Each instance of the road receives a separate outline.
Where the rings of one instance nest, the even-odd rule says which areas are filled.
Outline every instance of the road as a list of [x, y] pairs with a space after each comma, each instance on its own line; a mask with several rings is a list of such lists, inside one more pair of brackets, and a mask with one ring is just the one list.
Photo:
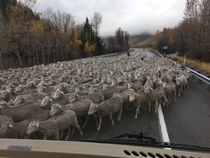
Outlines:
[[[207, 85], [205, 83], [201, 84], [198, 83], [198, 79], [195, 78], [190, 81], [190, 88], [186, 90], [186, 92], [179, 97], [177, 97], [176, 103], [171, 103], [169, 109], [165, 109], [165, 107], [162, 107], [163, 114], [163, 118], [166, 126], [166, 131], [168, 134], [169, 139], [171, 143], [175, 143], [197, 145], [199, 146], [210, 147], [210, 92]], [[147, 136], [153, 137], [162, 142], [162, 136], [163, 134], [161, 130], [160, 123], [158, 115], [154, 113], [154, 105], [151, 113], [147, 112], [140, 108], [140, 114], [137, 120], [133, 118], [135, 114], [135, 108], [131, 111], [124, 109], [121, 121], [115, 122], [115, 126], [111, 126], [111, 123], [108, 117], [104, 118], [102, 123], [102, 127], [100, 131], [97, 131], [95, 126], [94, 119], [90, 118], [86, 126], [83, 130], [84, 135], [81, 137], [76, 129], [74, 136], [73, 134], [68, 140], [76, 140], [96, 138], [108, 138], [120, 135], [126, 133], [132, 133], [137, 134], [143, 132]], [[132, 53], [130, 51], [131, 57], [137, 56], [144, 57], [150, 57], [156, 55], [148, 50], [139, 49], [135, 49]], [[114, 115], [114, 120], [116, 120], [117, 114]], [[120, 56], [128, 56], [125, 54]]]

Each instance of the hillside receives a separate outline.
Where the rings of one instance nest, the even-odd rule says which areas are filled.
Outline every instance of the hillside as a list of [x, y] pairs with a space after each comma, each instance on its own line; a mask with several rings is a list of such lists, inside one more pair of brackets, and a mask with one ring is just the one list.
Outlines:
[[142, 34], [131, 36], [130, 36], [129, 40], [131, 47], [135, 47], [139, 45], [141, 43], [148, 40], [153, 37], [153, 35], [149, 33], [142, 33]]
[[135, 44], [135, 45], [132, 46], [134, 47], [149, 47], [147, 46], [151, 47], [156, 45], [155, 37], [154, 36], [148, 39]]

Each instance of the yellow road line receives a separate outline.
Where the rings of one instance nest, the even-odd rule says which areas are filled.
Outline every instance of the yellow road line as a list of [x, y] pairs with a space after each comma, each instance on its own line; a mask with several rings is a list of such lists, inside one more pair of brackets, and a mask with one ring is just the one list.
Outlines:
[[137, 57], [141, 52], [140, 50], [134, 57], [133, 55], [133, 58]]

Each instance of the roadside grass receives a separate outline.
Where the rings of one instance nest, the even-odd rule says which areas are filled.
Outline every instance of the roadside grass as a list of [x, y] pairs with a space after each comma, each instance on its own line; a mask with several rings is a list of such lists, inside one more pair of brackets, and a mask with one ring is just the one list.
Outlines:
[[[202, 71], [207, 74], [210, 74], [210, 63], [205, 62], [201, 62], [197, 60], [193, 60], [189, 59], [186, 58], [185, 63], [186, 61], [186, 65], [190, 65], [188, 66], [196, 68]], [[172, 56], [171, 58], [179, 61], [183, 63], [184, 62], [184, 58], [180, 56]]]

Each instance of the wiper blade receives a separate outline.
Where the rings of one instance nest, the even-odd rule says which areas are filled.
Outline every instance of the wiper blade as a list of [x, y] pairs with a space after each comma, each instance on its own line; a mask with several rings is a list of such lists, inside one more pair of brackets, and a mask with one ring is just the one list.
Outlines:
[[143, 133], [139, 133], [141, 134], [125, 134], [110, 138], [89, 139], [82, 139], [81, 141], [89, 142], [106, 143], [117, 144], [128, 145], [145, 146], [153, 147], [166, 148], [176, 149], [183, 150], [198, 151], [203, 152], [201, 151], [210, 152], [210, 148], [193, 145], [181, 144], [165, 142], [157, 141], [155, 138], [144, 136]]
[[131, 140], [136, 141], [134, 140], [146, 143], [159, 143], [155, 138], [144, 136], [143, 133], [138, 134], [134, 134], [130, 133], [132, 134], [125, 134], [110, 138], [110, 140]]

